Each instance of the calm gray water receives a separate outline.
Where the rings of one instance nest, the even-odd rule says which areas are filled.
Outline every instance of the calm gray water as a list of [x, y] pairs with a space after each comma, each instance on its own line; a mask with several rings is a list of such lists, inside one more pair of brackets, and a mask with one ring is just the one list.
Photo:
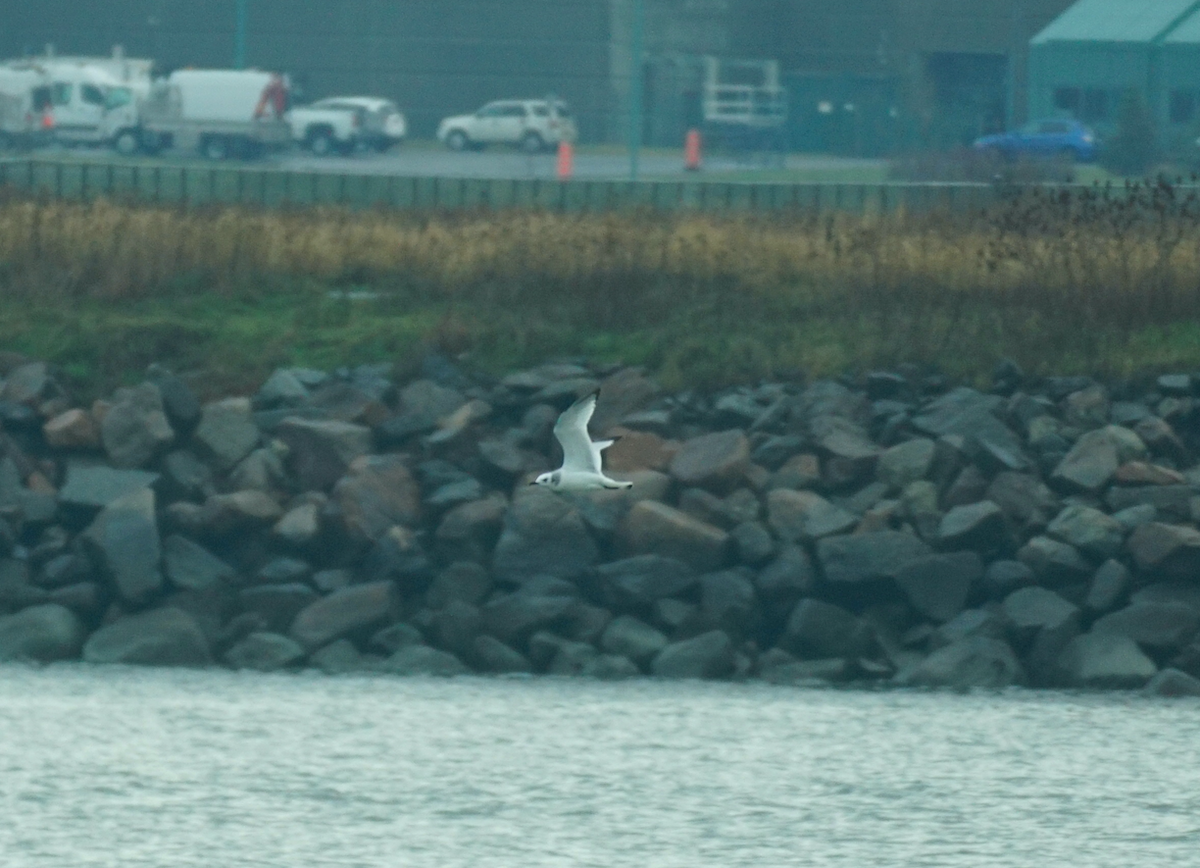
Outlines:
[[970, 695], [834, 692], [751, 685], [553, 680], [413, 679], [73, 667], [0, 667], [0, 863], [6, 868], [240, 866], [398, 866], [531, 868], [535, 866], [853, 866], [1108, 866], [1200, 864], [1200, 702], [1035, 694]]

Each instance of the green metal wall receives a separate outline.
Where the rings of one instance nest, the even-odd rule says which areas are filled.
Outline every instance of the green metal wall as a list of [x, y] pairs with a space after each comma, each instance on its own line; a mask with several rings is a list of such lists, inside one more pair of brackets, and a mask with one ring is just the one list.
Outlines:
[[1153, 72], [1153, 46], [1147, 43], [1120, 44], [1116, 43], [1055, 42], [1032, 45], [1030, 50], [1029, 87], [1030, 118], [1063, 116], [1064, 112], [1054, 104], [1054, 94], [1058, 88], [1069, 87], [1102, 89], [1108, 93], [1109, 116], [1103, 121], [1087, 120], [1102, 132], [1112, 127], [1123, 92], [1132, 87], [1148, 94]]

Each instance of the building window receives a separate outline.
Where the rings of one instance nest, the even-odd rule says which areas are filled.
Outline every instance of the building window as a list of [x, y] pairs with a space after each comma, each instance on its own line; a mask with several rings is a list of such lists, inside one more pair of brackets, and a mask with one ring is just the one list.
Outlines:
[[1109, 116], [1109, 103], [1108, 94], [1105, 90], [1096, 88], [1087, 88], [1082, 91], [1082, 103], [1079, 118], [1087, 122], [1106, 121]]
[[1073, 87], [1060, 87], [1055, 90], [1053, 101], [1056, 109], [1063, 112], [1068, 112], [1073, 115], [1079, 112], [1081, 101], [1081, 92], [1079, 88]]
[[1169, 119], [1171, 123], [1184, 124], [1191, 122], [1196, 116], [1196, 92], [1192, 90], [1185, 90], [1177, 89], [1171, 91], [1169, 97]]

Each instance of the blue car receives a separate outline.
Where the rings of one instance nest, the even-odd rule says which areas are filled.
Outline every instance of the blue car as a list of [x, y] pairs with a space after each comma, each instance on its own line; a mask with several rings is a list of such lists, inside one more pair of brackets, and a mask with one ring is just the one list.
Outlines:
[[1078, 162], [1091, 162], [1096, 160], [1098, 145], [1094, 132], [1088, 127], [1074, 120], [1056, 119], [1033, 121], [1015, 131], [981, 137], [972, 144], [976, 150], [994, 152], [1007, 159], [1026, 157], [1044, 158], [1051, 157], [1065, 157]]

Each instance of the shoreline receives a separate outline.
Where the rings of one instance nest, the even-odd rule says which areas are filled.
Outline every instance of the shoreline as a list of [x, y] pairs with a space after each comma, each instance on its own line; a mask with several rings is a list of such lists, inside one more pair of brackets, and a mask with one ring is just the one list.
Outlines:
[[[776, 684], [874, 687], [1142, 689], [1160, 695], [1200, 695], [1200, 374], [1165, 374], [1134, 385], [1076, 377], [1030, 378], [1007, 362], [984, 392], [908, 367], [840, 380], [759, 383], [707, 393], [667, 393], [638, 369], [558, 360], [495, 379], [470, 378], [442, 356], [429, 355], [415, 378], [396, 381], [389, 365], [332, 372], [281, 367], [251, 395], [201, 403], [183, 379], [153, 365], [142, 382], [83, 407], [75, 405], [50, 365], [13, 357], [0, 372], [0, 659], [440, 675], [523, 672], [610, 678], [753, 678]], [[591, 434], [622, 437], [604, 458], [612, 476], [634, 481], [633, 490], [561, 495], [526, 484], [555, 460], [550, 428], [565, 405], [595, 387], [602, 390]]]

